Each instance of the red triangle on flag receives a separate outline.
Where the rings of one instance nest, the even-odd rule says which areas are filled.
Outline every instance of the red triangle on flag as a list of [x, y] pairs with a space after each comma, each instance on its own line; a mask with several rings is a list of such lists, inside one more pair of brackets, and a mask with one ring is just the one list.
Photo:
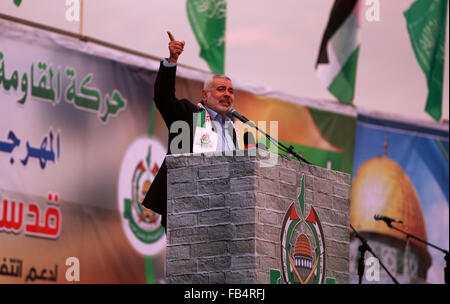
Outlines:
[[313, 207], [311, 207], [310, 213], [306, 220], [307, 222], [311, 222], [312, 224], [316, 224], [315, 216], [314, 214]]
[[296, 220], [300, 219], [295, 209], [295, 205], [292, 205], [290, 217], [290, 220]]
[[146, 170], [144, 163], [141, 161], [139, 165], [139, 170], [144, 171]]
[[156, 173], [154, 174], [158, 173], [159, 169], [159, 168], [155, 163], [152, 169], [152, 173]]

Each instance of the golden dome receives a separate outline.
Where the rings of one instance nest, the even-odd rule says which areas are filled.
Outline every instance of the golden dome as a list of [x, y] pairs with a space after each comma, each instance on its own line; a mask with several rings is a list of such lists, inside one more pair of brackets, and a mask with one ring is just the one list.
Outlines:
[[[357, 231], [366, 232], [372, 232], [406, 241], [406, 235], [393, 229], [388, 227], [384, 221], [374, 221], [374, 215], [378, 214], [404, 221], [403, 224], [393, 223], [394, 226], [417, 237], [426, 241], [427, 239], [426, 226], [423, 212], [420, 201], [415, 189], [410, 180], [399, 165], [394, 161], [385, 156], [370, 159], [363, 164], [359, 169], [352, 184], [350, 215], [350, 222]], [[417, 246], [426, 249], [426, 245], [420, 242], [414, 241]]]
[[312, 258], [311, 250], [309, 241], [307, 237], [303, 234], [299, 236], [296, 242], [295, 251], [294, 257], [295, 256], [300, 256]]

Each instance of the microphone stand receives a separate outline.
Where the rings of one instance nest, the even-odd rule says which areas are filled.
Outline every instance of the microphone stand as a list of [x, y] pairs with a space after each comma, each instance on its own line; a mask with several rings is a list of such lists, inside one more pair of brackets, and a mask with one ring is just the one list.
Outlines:
[[[254, 128], [261, 133], [267, 137], [272, 143], [276, 144], [279, 149], [292, 155], [298, 159], [308, 164], [312, 164], [304, 158], [293, 150], [294, 149], [292, 145], [289, 146], [289, 148], [284, 145], [277, 140], [275, 140], [269, 135], [262, 131], [255, 125], [252, 122], [248, 121], [247, 122], [243, 122]], [[280, 149], [280, 145], [282, 148], [284, 149]]]
[[358, 247], [360, 254], [358, 261], [358, 268], [359, 284], [362, 284], [362, 278], [364, 273], [365, 267], [365, 253], [368, 248], [367, 243], [362, 241], [362, 244]]
[[364, 273], [365, 262], [364, 260], [365, 256], [365, 252], [368, 250], [379, 262], [380, 264], [390, 277], [393, 281], [396, 284], [400, 284], [399, 283], [395, 278], [389, 271], [385, 266], [381, 260], [376, 255], [368, 244], [365, 238], [364, 238], [356, 231], [354, 227], [350, 224], [350, 226], [355, 233], [356, 237], [360, 240], [362, 244], [359, 246], [360, 256], [358, 262], [358, 266], [359, 284], [363, 283], [362, 282], [362, 277]]
[[392, 225], [392, 222], [389, 222], [385, 221], [388, 227], [389, 227], [406, 235], [406, 239], [408, 240], [408, 238], [412, 238], [423, 243], [436, 249], [444, 253], [445, 255], [446, 266], [444, 270], [444, 275], [445, 283], [449, 285], [449, 259], [450, 259], [449, 255], [449, 251], [446, 250], [436, 246], [411, 234], [400, 229]]

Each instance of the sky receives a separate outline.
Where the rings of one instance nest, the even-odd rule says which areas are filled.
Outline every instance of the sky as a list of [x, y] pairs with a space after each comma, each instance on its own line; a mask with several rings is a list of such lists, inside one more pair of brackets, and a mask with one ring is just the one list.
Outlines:
[[[336, 103], [334, 96], [329, 93], [316, 76], [314, 68], [321, 40], [334, 0], [227, 0], [225, 73], [236, 82], [257, 86], [302, 97], [327, 100]], [[415, 0], [380, 0], [380, 20], [371, 22], [362, 17], [360, 32], [361, 47], [358, 64], [354, 105], [359, 108], [426, 121], [434, 121], [424, 110], [428, 91], [425, 77], [415, 57], [410, 41], [403, 13]], [[83, 34], [95, 38], [161, 58], [168, 57], [168, 37], [165, 31], [170, 30], [177, 40], [186, 41], [185, 49], [179, 60], [181, 64], [208, 71], [208, 66], [199, 55], [200, 50], [187, 18], [185, 0], [84, 0], [84, 11]], [[22, 0], [20, 7], [15, 6], [12, 0], [0, 0], [0, 13], [20, 18], [77, 33], [80, 27], [78, 22], [71, 22], [66, 19], [66, 0]], [[449, 119], [448, 50], [449, 30], [447, 18], [443, 103], [442, 119]], [[370, 6], [363, 5], [363, 17]]]

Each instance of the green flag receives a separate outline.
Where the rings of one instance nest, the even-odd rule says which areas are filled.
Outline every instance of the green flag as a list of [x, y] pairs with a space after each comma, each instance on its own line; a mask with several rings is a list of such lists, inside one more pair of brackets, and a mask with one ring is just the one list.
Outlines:
[[407, 22], [407, 27], [410, 37], [413, 49], [420, 65], [427, 78], [428, 94], [425, 110], [428, 114], [436, 120], [440, 120], [442, 113], [443, 77], [444, 67], [445, 45], [446, 18], [447, 10], [447, 0], [416, 0], [404, 14]]
[[190, 24], [200, 46], [200, 55], [207, 63], [212, 72], [218, 74], [224, 74], [225, 44], [226, 7], [226, 0], [187, 0], [187, 13]]

